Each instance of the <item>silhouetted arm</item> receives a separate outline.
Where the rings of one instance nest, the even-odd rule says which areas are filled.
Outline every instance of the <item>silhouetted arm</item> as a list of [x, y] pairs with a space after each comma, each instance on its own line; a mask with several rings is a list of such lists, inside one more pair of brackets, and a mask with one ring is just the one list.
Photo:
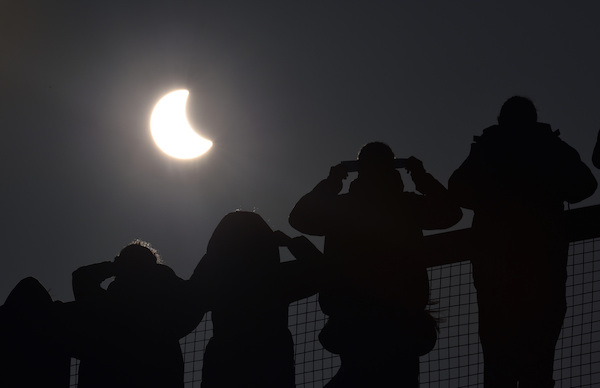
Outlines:
[[592, 160], [593, 164], [595, 167], [600, 169], [600, 130], [599, 130], [596, 143], [593, 151]]
[[300, 299], [306, 298], [317, 293], [322, 285], [323, 275], [323, 253], [316, 248], [305, 236], [299, 236], [294, 238], [290, 238], [285, 245], [297, 260], [280, 263], [277, 276], [278, 290], [287, 297], [286, 303], [290, 303]]
[[73, 272], [72, 277], [72, 284], [74, 296], [76, 301], [97, 303], [103, 298], [106, 292], [101, 286], [101, 283], [105, 280], [115, 275], [115, 267], [114, 262], [107, 261], [82, 267]]
[[181, 288], [181, 293], [178, 299], [181, 306], [180, 331], [186, 334], [194, 330], [202, 320], [209, 309], [206, 303], [207, 295], [200, 290], [194, 285], [192, 281], [188, 280], [182, 283]]
[[337, 195], [341, 190], [343, 186], [343, 181], [347, 176], [347, 171], [342, 164], [331, 167], [329, 176], [318, 184], [312, 191], [302, 197], [296, 204], [290, 214], [289, 219], [290, 225], [300, 232], [307, 234], [320, 236], [325, 235], [329, 221], [332, 219], [332, 213], [334, 210], [334, 205]]
[[535, 192], [533, 187], [542, 188], [541, 196], [547, 192], [554, 193], [559, 196], [559, 200], [571, 203], [577, 203], [591, 196], [597, 188], [597, 182], [589, 167], [582, 161], [578, 151], [559, 138], [559, 131], [551, 132], [550, 125], [538, 123], [541, 128], [547, 127], [551, 134], [543, 145], [542, 151], [535, 152], [542, 155], [537, 159], [533, 169], [520, 180], [530, 183], [529, 190]]
[[225, 275], [224, 271], [221, 267], [218, 258], [205, 254], [198, 263], [195, 268], [192, 275], [188, 281], [187, 287], [190, 293], [190, 297], [189, 301], [192, 307], [200, 312], [205, 312], [213, 309], [215, 305], [221, 304], [223, 297], [222, 293], [216, 291], [223, 287], [222, 279]]
[[577, 151], [566, 143], [559, 139], [562, 148], [561, 157], [557, 159], [559, 161], [555, 167], [557, 171], [556, 173], [560, 180], [560, 188], [563, 192], [564, 200], [569, 203], [577, 203], [591, 196], [596, 190], [598, 185], [596, 179], [587, 165], [583, 163]]
[[422, 229], [446, 229], [456, 224], [462, 217], [462, 211], [456, 202], [450, 195], [446, 188], [430, 174], [425, 171], [422, 164], [418, 159], [412, 157], [407, 160], [407, 168], [415, 185], [416, 190], [423, 194], [418, 200], [421, 204], [418, 215], [421, 222]]
[[448, 184], [448, 189], [451, 196], [455, 199], [459, 206], [469, 209], [473, 209], [477, 206], [477, 202], [480, 197], [482, 186], [493, 186], [493, 181], [490, 176], [485, 170], [485, 161], [482, 154], [481, 146], [476, 143], [472, 143], [470, 152], [468, 156], [458, 169], [455, 170], [449, 179]]
[[168, 338], [181, 338], [194, 330], [203, 318], [206, 311], [193, 303], [192, 300], [193, 295], [190, 288], [190, 284], [177, 276], [171, 268], [165, 265], [159, 265], [160, 276], [157, 280], [157, 286], [162, 290], [153, 302], [155, 310], [153, 312], [155, 323], [148, 326], [154, 331]]

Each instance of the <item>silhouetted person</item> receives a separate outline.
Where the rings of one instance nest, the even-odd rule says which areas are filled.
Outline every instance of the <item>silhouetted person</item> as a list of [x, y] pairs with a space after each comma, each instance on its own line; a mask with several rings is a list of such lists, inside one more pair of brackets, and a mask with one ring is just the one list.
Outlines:
[[290, 214], [289, 221], [292, 226], [303, 233], [325, 237], [324, 253], [328, 278], [319, 295], [322, 311], [330, 317], [319, 337], [324, 348], [341, 356], [341, 368], [326, 387], [418, 387], [419, 369], [419, 356], [430, 351], [437, 339], [436, 322], [426, 311], [429, 300], [429, 285], [426, 267], [423, 261], [423, 230], [447, 228], [458, 222], [462, 215], [460, 208], [451, 200], [445, 187], [424, 170], [422, 162], [413, 157], [407, 159], [406, 166], [420, 194], [405, 191], [401, 175], [394, 167], [394, 153], [385, 143], [375, 142], [364, 145], [358, 156], [358, 178], [351, 183], [348, 193], [340, 194], [348, 170], [341, 164], [330, 168], [329, 176], [299, 200]]
[[[202, 374], [202, 388], [235, 387], [285, 388], [295, 386], [294, 348], [292, 336], [288, 328], [288, 305], [292, 302], [316, 294], [318, 285], [319, 267], [322, 263], [322, 253], [305, 237], [291, 238], [279, 231], [273, 232], [266, 222], [256, 213], [237, 211], [225, 216], [216, 228], [208, 244], [206, 253], [197, 266], [190, 280], [200, 299], [205, 301], [209, 295], [208, 309], [212, 310], [213, 334], [205, 350]], [[280, 263], [279, 246], [287, 246], [297, 260]]]
[[592, 160], [593, 164], [595, 167], [600, 169], [600, 130], [599, 130], [596, 143], [593, 151]]
[[[85, 327], [82, 331], [87, 333], [81, 341], [78, 357], [81, 361], [79, 371], [79, 388], [98, 387], [183, 387], [183, 360], [178, 340], [192, 330], [186, 324], [181, 304], [183, 280], [176, 276], [172, 269], [162, 264], [156, 251], [143, 241], [137, 240], [122, 249], [114, 261], [107, 261], [82, 267], [73, 272], [73, 290]], [[114, 276], [114, 280], [105, 289], [100, 286], [103, 281]]]
[[65, 336], [66, 332], [65, 327], [66, 320], [62, 302], [58, 301], [54, 302], [44, 287], [34, 277], [29, 277], [20, 281], [11, 292], [4, 303], [0, 308], [0, 387], [35, 387], [68, 388], [70, 383], [70, 370], [71, 358]]
[[505, 101], [498, 117], [498, 124], [485, 129], [480, 137], [476, 137], [468, 157], [449, 179], [449, 189], [463, 207], [475, 210], [472, 227], [477, 254], [472, 260], [474, 284], [477, 289], [479, 312], [479, 333], [484, 356], [485, 387], [492, 387], [526, 387], [551, 387], [554, 383], [552, 377], [555, 345], [559, 335], [566, 309], [565, 288], [568, 245], [563, 222], [563, 204], [579, 202], [593, 194], [598, 184], [589, 169], [580, 159], [578, 152], [561, 140], [558, 131], [553, 132], [549, 124], [537, 123], [537, 113], [534, 104], [527, 98], [516, 96]]

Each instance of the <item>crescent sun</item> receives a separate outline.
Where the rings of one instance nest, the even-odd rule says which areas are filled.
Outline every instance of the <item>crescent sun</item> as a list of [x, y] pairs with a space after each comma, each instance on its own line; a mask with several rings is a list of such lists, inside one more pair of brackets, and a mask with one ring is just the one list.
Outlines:
[[198, 157], [208, 151], [213, 145], [212, 141], [204, 138], [197, 133], [190, 125], [187, 119], [186, 110], [186, 104], [189, 93], [188, 90], [183, 89], [171, 92], [167, 94], [159, 100], [153, 110], [150, 121], [151, 133], [155, 142], [160, 149], [170, 156], [181, 159], [190, 159]]

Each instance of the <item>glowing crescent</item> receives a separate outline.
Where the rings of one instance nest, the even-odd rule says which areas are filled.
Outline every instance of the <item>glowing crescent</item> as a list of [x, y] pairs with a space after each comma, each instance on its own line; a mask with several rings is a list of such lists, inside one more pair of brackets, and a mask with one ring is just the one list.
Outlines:
[[186, 102], [189, 94], [189, 90], [177, 90], [169, 93], [160, 99], [153, 110], [150, 121], [151, 133], [155, 142], [160, 149], [167, 154], [173, 157], [181, 159], [191, 159], [200, 156], [209, 150], [213, 145], [212, 141], [206, 139], [197, 134], [188, 122], [186, 114]]

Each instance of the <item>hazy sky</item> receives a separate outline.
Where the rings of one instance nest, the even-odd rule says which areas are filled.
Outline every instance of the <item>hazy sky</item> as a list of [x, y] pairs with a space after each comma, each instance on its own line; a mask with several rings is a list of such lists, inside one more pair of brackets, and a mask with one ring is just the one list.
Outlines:
[[[561, 129], [562, 138], [578, 150], [588, 165], [600, 123], [600, 3], [596, 1], [407, 1], [113, 1], [109, 2], [0, 0], [0, 44], [1, 210], [2, 246], [0, 303], [23, 276], [37, 276], [55, 299], [72, 300], [71, 272], [80, 266], [112, 258], [126, 244], [137, 237], [151, 242], [180, 277], [187, 279], [204, 252], [213, 229], [225, 214], [236, 209], [256, 210], [275, 228], [296, 236], [286, 219], [296, 201], [327, 174], [330, 166], [354, 157], [362, 144], [376, 139], [389, 143], [399, 157], [414, 155], [444, 184], [468, 153], [472, 137], [494, 122], [503, 101], [516, 93], [532, 98], [538, 107], [540, 120]], [[179, 88], [189, 88], [188, 118], [197, 131], [216, 143], [207, 155], [188, 163], [169, 158], [156, 147], [149, 133], [149, 117], [154, 104], [164, 93]], [[599, 203], [599, 192], [576, 207]], [[470, 226], [468, 213], [461, 226]]]

